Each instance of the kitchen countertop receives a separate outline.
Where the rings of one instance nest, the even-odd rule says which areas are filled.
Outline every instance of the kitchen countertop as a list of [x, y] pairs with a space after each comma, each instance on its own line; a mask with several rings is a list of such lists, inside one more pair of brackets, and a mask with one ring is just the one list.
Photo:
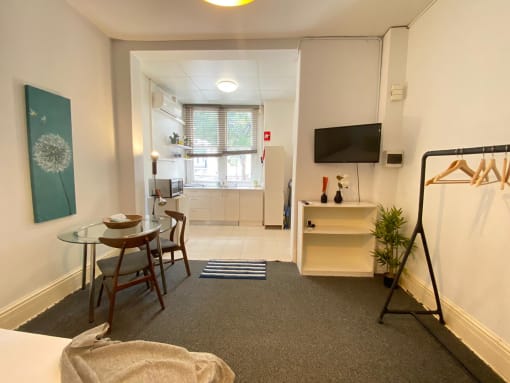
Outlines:
[[194, 185], [184, 185], [184, 189], [197, 190], [258, 190], [263, 191], [264, 189], [263, 187], [245, 186], [216, 186]]

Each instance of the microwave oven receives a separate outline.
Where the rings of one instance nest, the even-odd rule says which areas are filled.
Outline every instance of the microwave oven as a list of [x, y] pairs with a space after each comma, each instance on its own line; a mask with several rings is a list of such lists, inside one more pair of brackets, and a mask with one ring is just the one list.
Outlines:
[[[156, 189], [159, 189], [161, 197], [166, 198], [173, 198], [183, 194], [183, 178], [174, 178], [172, 179], [156, 179]], [[151, 196], [155, 196], [156, 194], [154, 186], [154, 179], [150, 179], [149, 182], [150, 192]]]

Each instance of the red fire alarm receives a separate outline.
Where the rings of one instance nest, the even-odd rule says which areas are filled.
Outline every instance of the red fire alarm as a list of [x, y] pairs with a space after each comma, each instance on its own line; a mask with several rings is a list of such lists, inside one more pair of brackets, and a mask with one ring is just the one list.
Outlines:
[[269, 131], [264, 131], [264, 141], [270, 141], [271, 137], [271, 132]]

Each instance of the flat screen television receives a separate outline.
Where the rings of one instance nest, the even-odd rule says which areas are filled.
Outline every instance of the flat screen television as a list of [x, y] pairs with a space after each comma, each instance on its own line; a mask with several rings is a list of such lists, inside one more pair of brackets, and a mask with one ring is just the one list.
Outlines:
[[323, 128], [314, 129], [314, 163], [375, 163], [379, 162], [381, 134], [381, 123], [373, 123], [369, 124]]

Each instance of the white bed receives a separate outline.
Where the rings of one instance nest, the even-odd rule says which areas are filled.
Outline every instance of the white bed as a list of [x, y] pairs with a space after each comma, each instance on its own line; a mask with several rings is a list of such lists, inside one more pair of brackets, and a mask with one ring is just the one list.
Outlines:
[[55, 337], [10, 330], [0, 329], [0, 369], [2, 377], [2, 381], [9, 382], [20, 382], [57, 383], [61, 382], [60, 369], [60, 357], [64, 348], [71, 342], [71, 339]]

